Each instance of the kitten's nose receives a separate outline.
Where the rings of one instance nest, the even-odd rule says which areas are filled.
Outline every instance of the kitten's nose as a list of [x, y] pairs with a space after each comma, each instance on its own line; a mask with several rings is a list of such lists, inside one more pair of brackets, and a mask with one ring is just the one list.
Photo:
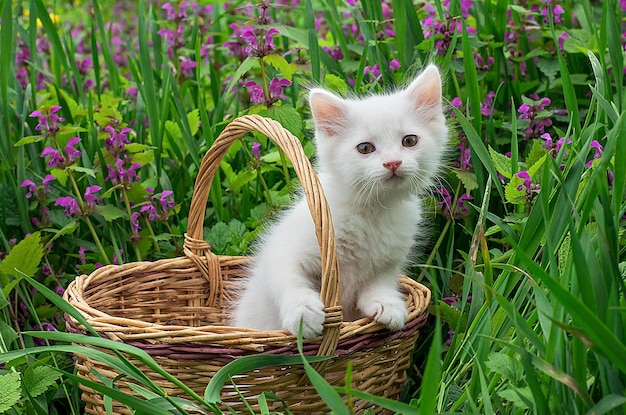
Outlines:
[[396, 171], [401, 164], [403, 162], [400, 160], [396, 160], [396, 161], [383, 162], [383, 166], [388, 169], [393, 173], [395, 174]]

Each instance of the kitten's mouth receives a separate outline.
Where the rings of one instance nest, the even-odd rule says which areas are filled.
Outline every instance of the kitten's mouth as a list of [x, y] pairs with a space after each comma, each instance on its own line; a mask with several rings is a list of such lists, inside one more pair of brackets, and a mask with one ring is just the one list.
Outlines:
[[404, 180], [404, 177], [395, 173], [390, 174], [385, 180], [388, 183], [397, 183]]

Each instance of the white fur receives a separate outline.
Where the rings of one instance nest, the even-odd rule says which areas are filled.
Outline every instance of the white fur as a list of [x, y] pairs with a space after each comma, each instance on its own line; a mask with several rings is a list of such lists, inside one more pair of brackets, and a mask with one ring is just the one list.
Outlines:
[[[310, 104], [316, 127], [319, 178], [331, 210], [336, 237], [341, 279], [341, 302], [347, 322], [367, 315], [392, 330], [403, 328], [408, 316], [404, 299], [398, 288], [398, 276], [406, 264], [411, 249], [419, 235], [419, 224], [422, 219], [421, 197], [432, 184], [440, 167], [447, 140], [447, 130], [441, 104], [441, 82], [438, 70], [432, 64], [405, 89], [391, 94], [370, 96], [362, 99], [342, 99], [322, 89], [313, 89], [310, 93]], [[321, 334], [325, 316], [319, 294], [321, 262], [313, 223], [305, 201], [301, 200], [267, 231], [256, 252], [256, 260], [250, 271], [250, 278], [234, 310], [233, 326], [264, 330], [285, 329], [296, 334], [302, 321], [304, 338], [311, 338]], [[360, 154], [355, 147], [364, 141], [373, 144], [377, 150], [368, 154]], [[410, 133], [420, 137], [415, 147], [403, 147], [402, 138]], [[391, 169], [382, 165], [394, 161], [401, 162], [394, 176]]]

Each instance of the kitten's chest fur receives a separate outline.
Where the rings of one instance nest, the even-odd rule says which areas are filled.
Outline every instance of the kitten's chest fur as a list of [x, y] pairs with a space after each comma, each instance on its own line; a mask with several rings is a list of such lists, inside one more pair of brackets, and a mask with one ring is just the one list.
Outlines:
[[421, 216], [420, 204], [417, 198], [410, 198], [388, 207], [377, 205], [357, 208], [342, 206], [331, 200], [330, 202], [333, 219], [341, 277], [342, 303], [347, 320], [358, 318], [355, 305], [357, 296], [362, 287], [378, 278], [396, 278], [406, 264], [417, 233]]

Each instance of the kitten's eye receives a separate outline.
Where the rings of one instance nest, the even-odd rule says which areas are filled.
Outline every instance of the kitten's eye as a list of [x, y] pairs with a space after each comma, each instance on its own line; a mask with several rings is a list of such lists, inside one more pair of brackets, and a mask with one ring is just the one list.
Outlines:
[[419, 138], [417, 135], [410, 134], [403, 137], [402, 141], [402, 145], [405, 147], [412, 147], [418, 144]]
[[368, 142], [363, 142], [365, 143], [361, 143], [356, 146], [357, 151], [362, 154], [367, 154], [371, 153], [375, 151], [375, 146], [372, 144]]

